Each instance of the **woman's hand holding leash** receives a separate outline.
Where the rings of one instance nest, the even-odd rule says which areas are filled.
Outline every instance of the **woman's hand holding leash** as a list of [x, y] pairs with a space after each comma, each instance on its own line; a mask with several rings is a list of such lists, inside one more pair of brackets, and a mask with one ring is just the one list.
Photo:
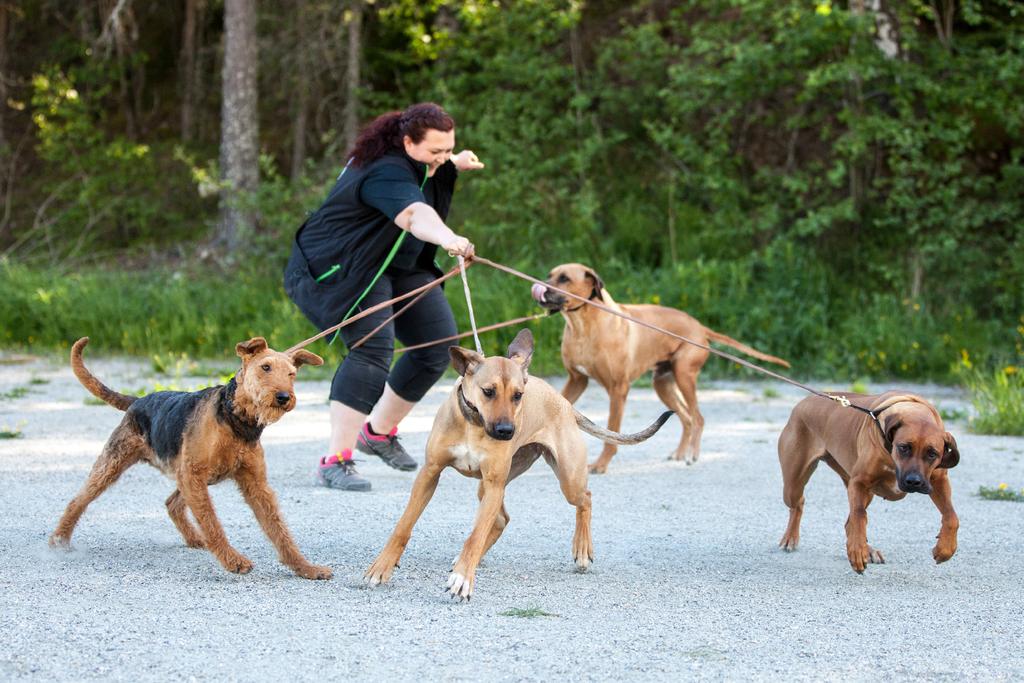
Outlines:
[[452, 238], [444, 244], [441, 245], [447, 252], [450, 256], [462, 256], [468, 258], [474, 257], [475, 251], [474, 246], [467, 238], [453, 234]]
[[459, 171], [483, 169], [485, 166], [471, 150], [464, 150], [450, 158]]

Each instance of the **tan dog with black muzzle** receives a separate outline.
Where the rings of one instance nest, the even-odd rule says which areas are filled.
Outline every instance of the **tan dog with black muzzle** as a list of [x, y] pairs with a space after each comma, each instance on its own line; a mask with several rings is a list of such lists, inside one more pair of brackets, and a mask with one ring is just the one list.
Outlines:
[[790, 511], [789, 523], [779, 545], [786, 551], [796, 550], [804, 502], [804, 487], [819, 462], [824, 462], [839, 474], [847, 489], [850, 511], [846, 526], [848, 559], [854, 570], [861, 574], [868, 563], [885, 563], [880, 551], [868, 545], [866, 510], [875, 494], [889, 500], [898, 500], [913, 492], [928, 494], [941, 514], [941, 527], [932, 554], [937, 563], [945, 562], [956, 553], [959, 522], [952, 505], [948, 469], [957, 465], [960, 456], [954, 437], [945, 429], [940, 415], [930, 403], [915, 395], [896, 391], [873, 396], [843, 394], [853, 405], [870, 410], [872, 415], [816, 395], [806, 398], [795, 407], [779, 439], [778, 450], [784, 483], [783, 498]]
[[456, 346], [449, 349], [453, 365], [461, 377], [446, 402], [440, 407], [427, 443], [425, 462], [413, 485], [407, 507], [383, 550], [363, 576], [367, 583], [373, 586], [389, 581], [410, 538], [413, 527], [435, 491], [441, 471], [450, 466], [466, 476], [481, 479], [478, 494], [480, 504], [472, 532], [452, 568], [446, 585], [450, 596], [468, 600], [472, 595], [477, 567], [484, 554], [498, 539], [511, 519], [503, 503], [506, 484], [527, 470], [541, 455], [558, 477], [563, 495], [577, 511], [571, 554], [579, 571], [586, 571], [594, 557], [591, 535], [591, 494], [587, 487], [587, 449], [580, 429], [605, 441], [626, 445], [638, 443], [652, 436], [672, 413], [665, 411], [653, 425], [636, 435], [620, 435], [594, 425], [542, 379], [527, 376], [534, 345], [531, 331], [523, 329], [508, 348], [508, 358], [488, 357]]
[[[698, 407], [697, 378], [710, 354], [707, 350], [629, 321], [535, 283], [532, 292], [534, 299], [545, 309], [563, 314], [565, 325], [561, 348], [563, 363], [569, 377], [561, 393], [573, 404], [583, 392], [591, 377], [606, 389], [610, 399], [608, 430], [619, 430], [630, 385], [647, 371], [652, 371], [653, 387], [663, 403], [678, 415], [684, 429], [680, 441], [670, 458], [692, 464], [698, 459], [704, 420]], [[547, 284], [608, 307], [706, 346], [712, 341], [727, 345], [756, 358], [788, 367], [788, 361], [761, 352], [707, 327], [690, 315], [677, 309], [652, 304], [620, 305], [615, 302], [594, 270], [577, 262], [557, 266], [550, 271]], [[617, 449], [608, 443], [589, 471], [604, 474]]]

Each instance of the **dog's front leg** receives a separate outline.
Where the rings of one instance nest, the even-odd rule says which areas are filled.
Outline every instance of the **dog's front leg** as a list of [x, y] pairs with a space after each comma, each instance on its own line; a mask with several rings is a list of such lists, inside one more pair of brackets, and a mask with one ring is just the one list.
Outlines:
[[279, 505], [275, 495], [267, 482], [265, 465], [261, 457], [255, 461], [241, 467], [235, 472], [235, 480], [244, 498], [253, 511], [259, 524], [278, 552], [279, 560], [301, 577], [309, 579], [329, 579], [333, 576], [330, 568], [312, 564], [301, 553], [290, 533], [281, 515]]
[[469, 600], [472, 595], [476, 571], [488, 540], [504, 501], [504, 494], [511, 458], [509, 453], [508, 457], [493, 459], [505, 461], [501, 463], [488, 463], [487, 459], [481, 465], [481, 482], [482, 494], [473, 530], [464, 545], [462, 551], [449, 576], [447, 583], [447, 590], [452, 597]]
[[870, 558], [870, 549], [867, 542], [866, 532], [867, 522], [867, 508], [873, 497], [869, 487], [861, 480], [854, 478], [848, 482], [847, 489], [850, 510], [848, 519], [846, 523], [847, 551], [849, 561], [853, 569], [858, 573], [863, 573]]
[[573, 371], [570, 368], [568, 379], [561, 392], [563, 397], [571, 403], [575, 403], [576, 401], [587, 387], [589, 380], [587, 376]]
[[415, 524], [435, 492], [441, 472], [445, 465], [438, 464], [428, 453], [426, 462], [415, 479], [407, 506], [387, 543], [378, 556], [364, 574], [364, 581], [372, 587], [389, 581], [408, 542]]
[[[252, 562], [236, 550], [229, 544], [224, 531], [216, 515], [208, 489], [209, 474], [205, 468], [186, 466], [181, 469], [178, 478], [179, 489], [192, 512], [202, 532], [206, 547], [229, 572], [247, 574], [252, 568]], [[184, 451], [180, 457], [186, 458]]]
[[[630, 388], [628, 384], [622, 385], [614, 385], [608, 388], [608, 393], [610, 400], [609, 417], [607, 427], [610, 431], [618, 432], [621, 427], [627, 396]], [[589, 472], [597, 474], [605, 473], [612, 458], [617, 453], [617, 445], [605, 443], [601, 455], [589, 468]]]
[[933, 557], [937, 563], [942, 563], [951, 558], [957, 550], [957, 536], [959, 524], [958, 517], [953, 507], [951, 497], [951, 488], [946, 470], [937, 470], [939, 474], [933, 478], [932, 483], [931, 499], [940, 512], [942, 517], [941, 525], [936, 544], [933, 549]]

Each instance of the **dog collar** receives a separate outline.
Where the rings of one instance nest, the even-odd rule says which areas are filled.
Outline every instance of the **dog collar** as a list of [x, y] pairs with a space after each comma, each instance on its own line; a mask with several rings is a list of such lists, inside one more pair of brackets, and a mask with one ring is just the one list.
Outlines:
[[228, 384], [224, 386], [221, 392], [216, 414], [218, 420], [227, 424], [237, 438], [250, 443], [256, 442], [260, 439], [264, 426], [256, 422], [251, 422], [243, 419], [235, 413], [234, 397], [237, 386], [236, 380], [233, 376]]
[[484, 423], [483, 419], [478, 409], [470, 403], [465, 397], [462, 388], [461, 382], [457, 389], [457, 398], [460, 411], [465, 419], [471, 424], [478, 427], [483, 427]]
[[[564, 309], [564, 312], [574, 312], [579, 310], [588, 304], [582, 303], [574, 308], [570, 309]], [[595, 287], [590, 295], [587, 300], [588, 301], [592, 300], [596, 298], [597, 291]]]

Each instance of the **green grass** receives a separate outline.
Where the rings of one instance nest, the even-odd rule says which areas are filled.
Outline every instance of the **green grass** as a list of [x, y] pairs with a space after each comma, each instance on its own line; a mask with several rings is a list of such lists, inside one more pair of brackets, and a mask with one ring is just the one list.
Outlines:
[[46, 378], [37, 377], [33, 377], [29, 380], [29, 384], [34, 385], [45, 385], [50, 383], [50, 380]]
[[[623, 262], [609, 262], [599, 268], [610, 292], [619, 303], [659, 303], [689, 312], [704, 324], [763, 351], [790, 359], [794, 367], [783, 374], [794, 378], [827, 377], [865, 389], [867, 381], [914, 380], [950, 381], [961, 349], [970, 348], [980, 362], [1010, 343], [1015, 332], [1003, 321], [981, 321], [958, 305], [954, 314], [938, 305], [908, 306], [892, 293], [859, 294], [842, 287], [822, 298], [829, 274], [820, 265], [793, 253], [760, 260], [754, 269], [749, 261], [692, 261], [654, 270]], [[286, 255], [247, 260], [230, 273], [183, 265], [179, 270], [158, 266], [132, 272], [107, 267], [61, 273], [0, 260], [0, 348], [65, 355], [73, 341], [86, 334], [92, 339], [85, 356], [128, 355], [150, 359], [155, 372], [224, 375], [237, 369], [236, 342], [263, 335], [273, 348], [284, 349], [317, 333], [281, 290], [279, 269]], [[483, 266], [472, 269], [471, 286], [479, 326], [537, 313], [527, 283]], [[559, 353], [564, 320], [558, 314], [523, 324], [533, 331], [537, 345], [530, 370], [538, 376], [564, 374]], [[329, 378], [345, 352], [340, 341], [331, 346], [321, 339], [308, 349], [324, 357], [326, 368], [302, 368], [306, 378]], [[701, 374], [710, 378], [758, 378], [759, 374], [712, 355]], [[503, 354], [518, 329], [508, 328], [481, 335], [486, 355]], [[469, 329], [466, 305], [459, 285], [445, 289], [461, 332]], [[555, 262], [573, 260], [569, 254], [544, 255], [544, 263], [510, 263], [531, 275], [543, 275]]]
[[1024, 502], [1024, 487], [1018, 491], [1015, 491], [1009, 487], [1004, 482], [995, 487], [991, 487], [981, 486], [977, 494], [984, 499], [1018, 502]]
[[1012, 365], [987, 373], [972, 370], [966, 377], [966, 382], [976, 414], [970, 423], [971, 430], [978, 434], [1024, 436], [1024, 374]]
[[0, 393], [0, 400], [14, 400], [23, 397], [28, 394], [29, 390], [27, 387], [15, 387], [8, 391]]
[[553, 617], [558, 617], [559, 615], [547, 612], [538, 607], [533, 607], [529, 608], [511, 608], [498, 614], [501, 616], [515, 617], [524, 618]]
[[14, 439], [21, 438], [23, 434], [20, 428], [15, 428], [6, 426], [2, 426], [0, 429], [0, 439]]
[[966, 410], [959, 408], [955, 408], [939, 407], [938, 410], [943, 421], [961, 421], [969, 418], [969, 414]]

